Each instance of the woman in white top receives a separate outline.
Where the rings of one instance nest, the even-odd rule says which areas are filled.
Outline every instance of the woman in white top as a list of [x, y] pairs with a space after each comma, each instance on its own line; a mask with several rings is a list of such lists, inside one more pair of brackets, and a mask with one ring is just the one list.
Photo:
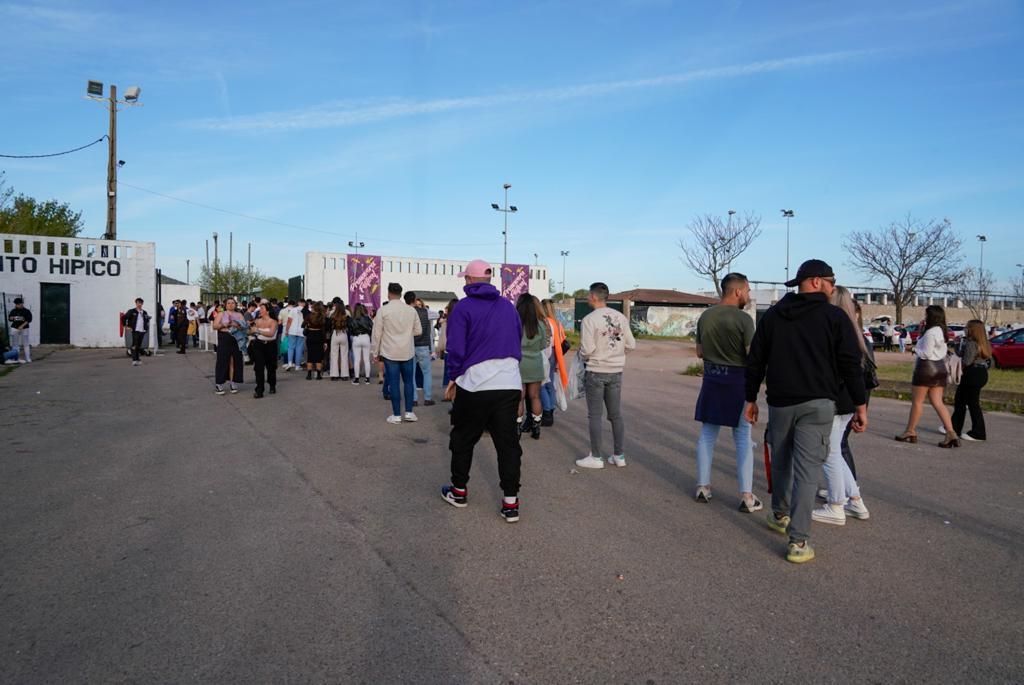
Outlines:
[[943, 393], [948, 380], [945, 360], [948, 352], [946, 319], [943, 307], [936, 305], [926, 307], [925, 332], [917, 339], [914, 350], [916, 359], [912, 380], [912, 405], [905, 432], [895, 437], [897, 441], [912, 443], [917, 443], [916, 427], [921, 419], [925, 398], [930, 402], [941, 420], [946, 432], [946, 439], [938, 445], [944, 448], [959, 447], [960, 443], [953, 429], [950, 415], [943, 401]]

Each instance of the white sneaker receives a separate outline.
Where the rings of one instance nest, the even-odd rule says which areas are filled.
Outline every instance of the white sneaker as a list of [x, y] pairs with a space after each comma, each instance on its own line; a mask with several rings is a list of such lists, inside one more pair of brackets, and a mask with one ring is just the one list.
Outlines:
[[402, 417], [399, 415], [392, 415], [387, 417], [386, 421], [390, 424], [397, 425], [402, 423]]
[[419, 420], [415, 413], [411, 412], [405, 412], [403, 419], [406, 422], [415, 422]]
[[18, 365], [19, 361], [11, 359], [4, 362], [4, 365]]
[[969, 435], [969, 433], [965, 432], [959, 436], [962, 440], [974, 442], [975, 441], [977, 441], [977, 439]]
[[612, 455], [607, 458], [607, 462], [614, 465], [618, 467], [626, 467], [626, 460], [624, 455]]
[[24, 364], [28, 363], [28, 360], [19, 360], [18, 363], [20, 364]]
[[291, 370], [293, 368], [291, 364], [290, 363], [286, 363], [282, 366], [282, 370], [286, 372]]
[[862, 498], [859, 499], [850, 499], [844, 507], [845, 513], [850, 516], [862, 520], [867, 520], [870, 516], [869, 512]]
[[845, 514], [842, 506], [830, 504], [826, 504], [821, 507], [814, 509], [812, 513], [812, 520], [820, 522], [835, 525], [845, 525]]
[[132, 366], [135, 367], [139, 366], [141, 362], [137, 361], [132, 361]]
[[575, 460], [575, 464], [581, 468], [598, 469], [604, 468], [604, 461], [597, 457], [595, 457], [591, 454], [584, 458]]
[[946, 429], [942, 426], [940, 425], [937, 430], [939, 434], [945, 435], [946, 433]]
[[818, 489], [816, 494], [817, 498], [827, 502], [828, 497], [828, 493], [827, 489]]

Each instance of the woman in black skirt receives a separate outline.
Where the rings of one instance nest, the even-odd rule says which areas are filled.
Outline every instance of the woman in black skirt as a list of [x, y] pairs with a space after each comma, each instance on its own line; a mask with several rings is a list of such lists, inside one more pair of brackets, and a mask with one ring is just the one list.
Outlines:
[[265, 380], [271, 394], [276, 394], [276, 376], [278, 349], [278, 345], [276, 336], [278, 323], [266, 301], [262, 301], [258, 307], [258, 317], [253, 324], [255, 336], [249, 343], [249, 355], [253, 362], [256, 379], [254, 398], [258, 399], [264, 396]]
[[323, 361], [325, 356], [325, 325], [327, 320], [324, 306], [318, 302], [313, 305], [309, 317], [304, 324], [306, 344], [306, 362], [307, 373], [306, 380], [312, 380], [312, 372], [316, 370], [316, 380], [322, 380]]
[[223, 385], [228, 381], [231, 394], [236, 394], [238, 390], [235, 383], [243, 383], [243, 358], [239, 343], [235, 336], [235, 332], [247, 330], [247, 325], [244, 318], [240, 312], [236, 311], [237, 301], [233, 298], [227, 298], [225, 305], [225, 310], [217, 314], [212, 327], [217, 333], [217, 351], [215, 371], [215, 393], [222, 396], [225, 392]]
[[937, 305], [931, 305], [926, 308], [925, 331], [915, 343], [915, 351], [916, 360], [912, 380], [912, 404], [907, 426], [903, 434], [895, 436], [896, 441], [914, 443], [918, 441], [916, 429], [923, 413], [924, 403], [926, 399], [930, 402], [941, 421], [947, 438], [938, 445], [944, 448], [960, 447], [960, 442], [953, 428], [950, 415], [943, 401], [944, 390], [948, 381], [948, 375], [945, 359], [948, 352], [946, 319], [944, 309]]

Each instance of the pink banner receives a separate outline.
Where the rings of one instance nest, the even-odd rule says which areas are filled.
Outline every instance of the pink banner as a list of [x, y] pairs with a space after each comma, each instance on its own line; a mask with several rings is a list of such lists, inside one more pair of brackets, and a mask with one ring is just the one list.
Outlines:
[[529, 292], [529, 265], [504, 264], [501, 268], [501, 295], [512, 302], [515, 303], [521, 294]]
[[356, 255], [349, 254], [347, 258], [348, 284], [349, 284], [348, 303], [351, 308], [360, 302], [374, 313], [381, 307], [381, 276], [382, 260], [380, 256]]

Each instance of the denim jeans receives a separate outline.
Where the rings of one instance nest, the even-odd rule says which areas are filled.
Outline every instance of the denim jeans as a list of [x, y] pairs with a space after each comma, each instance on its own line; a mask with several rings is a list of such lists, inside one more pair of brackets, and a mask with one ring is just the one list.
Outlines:
[[22, 351], [26, 361], [31, 361], [31, 355], [30, 332], [28, 329], [22, 330], [11, 329], [11, 348]]
[[392, 405], [393, 415], [401, 416], [402, 389], [404, 385], [405, 405], [405, 412], [412, 412], [415, 394], [414, 373], [416, 362], [415, 358], [403, 361], [394, 361], [385, 359], [385, 386]]
[[824, 471], [828, 489], [828, 502], [835, 504], [845, 504], [850, 497], [860, 497], [859, 487], [846, 461], [842, 456], [841, 443], [847, 426], [854, 414], [835, 415], [829, 439], [829, 452], [824, 467]]
[[[731, 430], [735, 448], [737, 480], [740, 494], [752, 492], [753, 466], [751, 435], [751, 426], [741, 415], [738, 425]], [[709, 423], [703, 423], [697, 446], [698, 486], [711, 486], [711, 472], [714, 448], [721, 426]]]
[[431, 349], [427, 346], [417, 346], [415, 349], [415, 362], [422, 374], [423, 382], [424, 400], [428, 401], [432, 399]]
[[621, 413], [621, 397], [622, 373], [602, 373], [587, 371], [585, 375], [585, 384], [591, 454], [597, 458], [603, 458], [602, 449], [602, 418], [603, 410], [607, 410], [607, 417], [612, 426], [614, 455], [619, 456], [623, 455], [624, 431], [624, 424]]
[[556, 401], [553, 383], [554, 375], [557, 371], [557, 365], [552, 361], [548, 380], [540, 387], [540, 397], [543, 411], [553, 411], [556, 407]]
[[304, 363], [305, 341], [305, 337], [301, 335], [288, 335], [288, 363], [294, 366], [300, 366]]

